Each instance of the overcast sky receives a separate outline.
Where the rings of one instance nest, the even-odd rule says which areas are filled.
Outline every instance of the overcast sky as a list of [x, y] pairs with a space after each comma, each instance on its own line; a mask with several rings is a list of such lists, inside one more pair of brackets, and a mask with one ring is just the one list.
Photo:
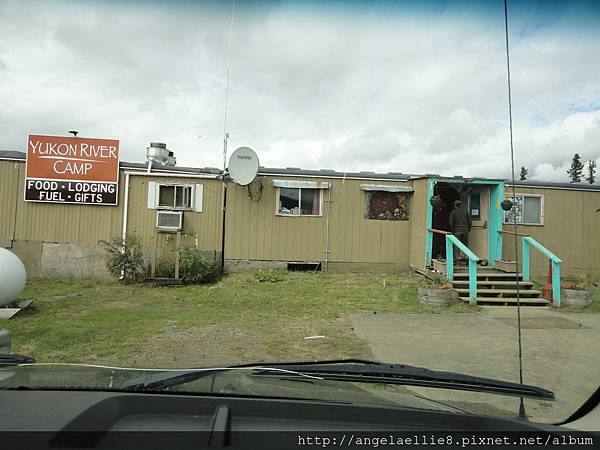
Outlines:
[[[503, 0], [480, 2], [475, 6], [465, 2], [246, 2], [237, 0], [233, 25], [227, 126], [230, 151], [243, 144], [256, 150], [263, 166], [500, 177], [510, 177]], [[25, 151], [28, 133], [61, 135], [74, 128], [83, 136], [120, 139], [122, 160], [144, 162], [146, 145], [152, 141], [166, 142], [181, 166], [221, 166], [228, 40], [232, 8], [232, 2], [0, 1], [0, 149]], [[592, 2], [509, 2], [516, 167], [527, 166], [531, 178], [566, 182], [565, 172], [575, 151], [585, 160], [600, 159], [600, 9]]]

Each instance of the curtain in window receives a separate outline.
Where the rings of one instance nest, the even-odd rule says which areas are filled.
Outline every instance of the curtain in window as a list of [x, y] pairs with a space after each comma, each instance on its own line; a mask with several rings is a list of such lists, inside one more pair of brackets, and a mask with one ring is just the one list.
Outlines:
[[315, 189], [313, 192], [312, 213], [314, 215], [319, 215], [320, 211], [319, 212], [320, 200], [320, 191]]

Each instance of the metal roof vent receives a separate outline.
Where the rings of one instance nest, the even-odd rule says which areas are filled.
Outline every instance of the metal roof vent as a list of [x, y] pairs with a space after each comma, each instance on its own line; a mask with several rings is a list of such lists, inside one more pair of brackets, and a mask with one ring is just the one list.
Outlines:
[[153, 163], [157, 163], [162, 166], [172, 167], [176, 165], [176, 159], [173, 152], [167, 149], [167, 145], [165, 143], [155, 142], [151, 142], [149, 147], [147, 147], [147, 151], [146, 155], [148, 162], [148, 172], [150, 172]]

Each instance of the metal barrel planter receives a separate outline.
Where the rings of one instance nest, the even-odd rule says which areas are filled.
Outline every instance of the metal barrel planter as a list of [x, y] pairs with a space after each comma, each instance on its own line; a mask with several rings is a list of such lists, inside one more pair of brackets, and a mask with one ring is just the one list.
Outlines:
[[561, 302], [564, 306], [575, 309], [579, 309], [587, 307], [591, 305], [593, 296], [593, 292], [585, 290], [578, 290], [562, 288], [561, 291]]
[[419, 303], [425, 306], [435, 308], [444, 306], [449, 304], [452, 302], [453, 294], [453, 290], [451, 289], [431, 288], [419, 287], [418, 290]]

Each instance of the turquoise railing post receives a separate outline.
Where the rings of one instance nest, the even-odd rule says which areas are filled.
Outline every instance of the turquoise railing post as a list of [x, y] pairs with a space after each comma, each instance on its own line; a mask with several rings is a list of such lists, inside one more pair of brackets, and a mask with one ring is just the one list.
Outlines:
[[552, 260], [552, 280], [553, 300], [555, 305], [559, 307], [561, 303], [560, 292], [560, 260], [557, 262]]
[[523, 239], [522, 246], [523, 273], [523, 281], [530, 281], [530, 253], [529, 242], [525, 239]]
[[455, 246], [467, 256], [469, 260], [469, 298], [471, 304], [477, 304], [477, 263], [479, 259], [478, 257], [452, 234], [446, 234], [446, 251], [447, 273], [447, 279], [452, 280], [454, 275], [453, 270], [454, 270], [453, 263], [453, 246]]
[[469, 295], [471, 304], [477, 304], [477, 260], [469, 258]]
[[454, 265], [453, 248], [452, 242], [447, 238], [446, 239], [446, 255], [447, 275], [447, 279], [449, 280], [453, 280]]
[[523, 237], [523, 277], [526, 282], [530, 279], [530, 247], [533, 247], [545, 256], [550, 259], [552, 266], [552, 289], [553, 301], [555, 306], [560, 306], [560, 265], [562, 261], [554, 254], [530, 236]]

